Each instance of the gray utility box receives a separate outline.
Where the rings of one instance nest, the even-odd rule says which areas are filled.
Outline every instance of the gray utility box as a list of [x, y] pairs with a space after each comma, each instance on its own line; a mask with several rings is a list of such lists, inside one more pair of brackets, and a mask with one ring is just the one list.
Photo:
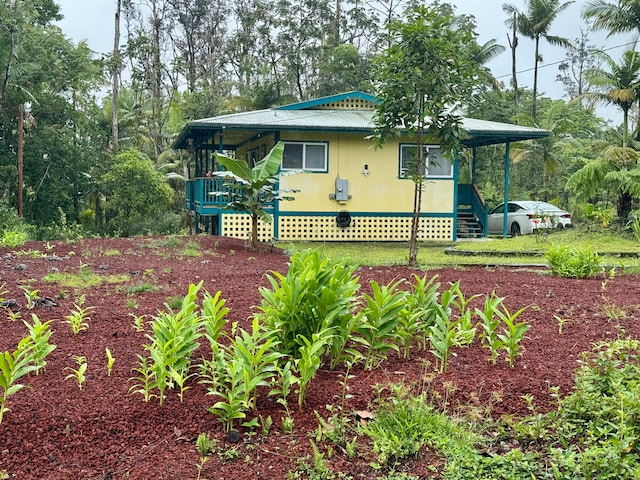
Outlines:
[[335, 184], [335, 200], [340, 202], [342, 201], [346, 201], [349, 199], [348, 190], [348, 179], [343, 179], [337, 178]]

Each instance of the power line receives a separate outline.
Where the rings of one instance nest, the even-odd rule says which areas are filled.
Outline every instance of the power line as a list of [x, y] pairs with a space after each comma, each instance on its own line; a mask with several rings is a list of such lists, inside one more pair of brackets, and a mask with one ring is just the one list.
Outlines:
[[[601, 51], [607, 51], [628, 46], [637, 43], [634, 41], [627, 43], [597, 50]], [[538, 70], [545, 68], [550, 67], [561, 64], [567, 60], [565, 59], [554, 62], [545, 64], [538, 66]], [[515, 72], [518, 74], [530, 72], [535, 70], [535, 66], [534, 68], [530, 68], [522, 70]], [[506, 78], [504, 77], [509, 77], [513, 74], [509, 73], [495, 77], [497, 79]]]

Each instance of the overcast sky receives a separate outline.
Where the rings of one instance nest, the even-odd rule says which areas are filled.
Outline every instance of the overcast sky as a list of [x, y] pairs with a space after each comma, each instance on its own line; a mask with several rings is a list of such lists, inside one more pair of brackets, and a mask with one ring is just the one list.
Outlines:
[[[57, 0], [64, 18], [60, 23], [63, 32], [75, 42], [87, 40], [90, 48], [99, 53], [111, 51], [113, 43], [115, 0]], [[476, 17], [480, 44], [495, 38], [498, 43], [508, 47], [507, 33], [509, 28], [504, 25], [506, 15], [502, 10], [503, 0], [450, 0], [460, 14], [470, 14]], [[564, 93], [561, 84], [555, 81], [558, 71], [557, 64], [563, 60], [565, 55], [564, 49], [550, 46], [543, 39], [540, 50], [544, 60], [539, 71], [539, 92], [553, 98], [562, 98]], [[580, 15], [585, 0], [578, 0], [560, 15], [553, 25], [550, 34], [565, 37], [571, 40], [580, 37], [580, 29], [586, 26]], [[521, 38], [518, 49], [518, 81], [520, 85], [531, 87], [533, 82], [534, 45], [532, 40]], [[623, 45], [631, 41], [631, 35], [619, 36], [607, 38], [605, 32], [592, 32], [589, 37], [590, 43], [600, 48], [607, 48], [610, 55], [614, 58], [619, 58], [624, 50]], [[510, 53], [508, 49], [489, 64], [494, 75], [508, 86], [511, 72]], [[621, 122], [622, 115], [614, 109], [599, 109], [601, 115], [617, 124]], [[523, 0], [512, 0], [508, 2], [522, 8]]]

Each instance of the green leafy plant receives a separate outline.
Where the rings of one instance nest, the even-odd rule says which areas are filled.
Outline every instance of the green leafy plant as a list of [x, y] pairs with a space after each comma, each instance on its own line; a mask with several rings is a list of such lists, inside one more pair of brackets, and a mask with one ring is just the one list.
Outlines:
[[8, 351], [0, 352], [0, 387], [2, 390], [0, 398], [0, 424], [1, 424], [5, 413], [11, 411], [7, 406], [9, 397], [24, 388], [26, 385], [17, 383], [19, 379], [34, 371], [37, 371], [39, 367], [32, 362], [31, 351], [29, 347], [29, 343], [24, 341], [19, 344], [17, 349], [13, 352]]
[[398, 343], [399, 337], [397, 330], [400, 320], [400, 314], [405, 308], [406, 292], [397, 289], [404, 280], [400, 280], [382, 287], [375, 281], [370, 282], [372, 295], [364, 294], [365, 304], [359, 313], [360, 320], [357, 331], [361, 339], [361, 343], [366, 347], [364, 369], [372, 369], [383, 359], [385, 359], [388, 351], [399, 351]]
[[213, 352], [218, 349], [218, 340], [227, 321], [226, 317], [229, 312], [229, 308], [225, 306], [226, 300], [221, 297], [221, 292], [219, 291], [212, 295], [208, 292], [205, 293], [202, 302], [200, 316], [200, 320], [204, 330], [204, 335], [211, 347]]
[[108, 347], [106, 348], [105, 349], [105, 353], [107, 360], [107, 372], [108, 376], [110, 376], [115, 362], [115, 359], [112, 355], [112, 353]]
[[270, 415], [265, 418], [263, 418], [260, 414], [259, 419], [263, 437], [267, 438], [269, 434], [273, 423], [272, 417]]
[[28, 348], [30, 352], [30, 359], [32, 363], [36, 368], [36, 374], [46, 366], [46, 357], [55, 350], [56, 346], [49, 343], [51, 333], [50, 326], [52, 319], [43, 323], [39, 319], [37, 315], [32, 314], [32, 323], [22, 320], [29, 332], [29, 336], [23, 339], [23, 347]]
[[155, 397], [154, 391], [156, 387], [156, 382], [151, 359], [147, 357], [138, 354], [137, 357], [139, 366], [132, 369], [132, 372], [137, 373], [137, 376], [129, 378], [129, 381], [134, 381], [139, 382], [129, 388], [129, 393], [142, 394], [144, 402], [148, 402]]
[[471, 450], [477, 437], [458, 425], [444, 414], [436, 411], [427, 403], [425, 394], [413, 397], [402, 385], [394, 389], [394, 395], [382, 403], [373, 420], [360, 428], [361, 432], [371, 438], [373, 450], [378, 456], [378, 466], [386, 465], [392, 462], [398, 461], [415, 454], [425, 445], [450, 453], [449, 444], [455, 444], [455, 448]]
[[330, 260], [314, 250], [295, 251], [291, 257], [287, 274], [283, 275], [278, 272], [271, 272], [268, 278], [272, 288], [261, 288], [262, 301], [260, 318], [280, 342], [280, 352], [297, 359], [301, 356], [300, 350], [305, 346], [304, 338], [308, 341], [321, 332], [324, 339], [324, 349], [317, 354], [322, 358], [325, 353], [329, 352], [331, 368], [354, 352], [345, 351], [355, 325], [354, 312], [356, 299], [355, 295], [359, 287], [358, 279], [353, 276], [356, 267], [347, 264], [344, 259]]
[[480, 319], [480, 325], [482, 333], [482, 344], [490, 350], [491, 355], [490, 359], [493, 364], [496, 364], [499, 352], [502, 347], [502, 342], [498, 336], [498, 328], [500, 324], [500, 319], [496, 312], [505, 298], [496, 296], [495, 291], [489, 296], [486, 296], [484, 306], [482, 310], [476, 308], [476, 314]]
[[321, 357], [325, 349], [331, 338], [331, 329], [326, 329], [318, 333], [313, 333], [310, 340], [300, 335], [300, 340], [305, 344], [299, 350], [300, 358], [295, 359], [295, 367], [298, 374], [298, 406], [301, 408], [305, 400], [308, 388], [310, 383], [321, 364]]
[[133, 324], [136, 331], [136, 332], [140, 333], [144, 332], [144, 324], [146, 317], [146, 315], [137, 315], [133, 313], [128, 314], [133, 318]]
[[126, 302], [126, 308], [131, 309], [136, 309], [139, 307], [139, 303], [134, 299], [127, 299]]
[[66, 376], [65, 379], [74, 379], [77, 383], [80, 390], [82, 390], [86, 377], [85, 375], [87, 367], [86, 357], [74, 355], [73, 358], [78, 366], [77, 370], [71, 367], [66, 367], [65, 370], [69, 370], [73, 372]]
[[242, 359], [234, 358], [228, 355], [224, 363], [220, 364], [221, 369], [218, 373], [220, 379], [208, 389], [208, 395], [215, 395], [221, 399], [207, 410], [219, 418], [225, 431], [228, 432], [233, 429], [235, 421], [246, 418], [246, 412], [249, 408], [249, 400], [245, 388], [243, 363]]
[[404, 358], [409, 358], [413, 342], [418, 341], [423, 349], [426, 349], [428, 327], [432, 325], [435, 318], [434, 312], [436, 303], [439, 295], [438, 290], [441, 284], [436, 281], [437, 277], [426, 278], [426, 276], [420, 277], [414, 273], [413, 278], [412, 291], [405, 297], [405, 309], [400, 312], [397, 330], [398, 336], [401, 340]]
[[190, 388], [187, 384], [188, 380], [196, 375], [196, 373], [188, 374], [189, 370], [187, 366], [182, 370], [178, 371], [173, 367], [169, 365], [168, 373], [168, 377], [170, 382], [173, 388], [177, 390], [178, 396], [181, 403], [184, 399], [184, 393]]
[[295, 424], [294, 419], [291, 415], [287, 414], [287, 415], [282, 417], [281, 421], [282, 427], [283, 432], [286, 434], [290, 434], [293, 432], [294, 426]]
[[83, 331], [86, 331], [89, 327], [90, 314], [96, 309], [92, 306], [83, 307], [85, 300], [85, 298], [83, 294], [74, 305], [75, 309], [71, 310], [70, 314], [65, 315], [66, 322], [70, 327], [73, 334], [76, 335]]
[[26, 305], [27, 309], [31, 310], [31, 309], [35, 308], [36, 302], [36, 301], [39, 297], [38, 296], [39, 290], [35, 289], [30, 289], [27, 287], [22, 286], [21, 289], [23, 290], [26, 301]]
[[182, 303], [182, 307], [178, 312], [174, 312], [167, 306], [166, 310], [155, 316], [151, 324], [152, 333], [145, 336], [151, 341], [143, 346], [149, 353], [154, 379], [149, 385], [153, 384], [158, 391], [159, 402], [163, 405], [167, 388], [172, 387], [176, 374], [188, 376], [191, 365], [191, 357], [193, 353], [200, 345], [198, 339], [203, 335], [200, 331], [200, 320], [196, 312], [197, 306], [196, 302], [197, 294], [203, 284], [202, 280], [198, 285], [191, 284], [189, 290]]
[[291, 361], [288, 361], [282, 365], [277, 367], [277, 375], [273, 381], [271, 390], [269, 392], [269, 396], [277, 396], [276, 401], [284, 407], [287, 416], [289, 416], [288, 398], [294, 385], [298, 383], [298, 378], [293, 374]]
[[557, 321], [558, 325], [558, 334], [561, 335], [563, 334], [563, 329], [565, 324], [571, 322], [571, 319], [558, 316], [559, 315], [554, 315], [554, 319]]
[[470, 345], [474, 340], [476, 332], [476, 328], [473, 324], [472, 319], [473, 312], [469, 307], [472, 301], [481, 296], [478, 294], [466, 298], [460, 288], [460, 282], [458, 281], [451, 285], [449, 289], [452, 293], [450, 303], [457, 311], [457, 316], [458, 320], [456, 324], [456, 344], [460, 346]]
[[280, 171], [285, 146], [283, 142], [278, 142], [267, 154], [251, 168], [246, 160], [227, 157], [221, 153], [215, 153], [217, 161], [230, 172], [225, 175], [232, 178], [224, 184], [229, 191], [220, 193], [228, 195], [228, 201], [225, 207], [233, 210], [248, 213], [251, 217], [251, 249], [256, 251], [258, 244], [258, 219], [266, 223], [271, 223], [271, 217], [265, 208], [279, 201], [290, 201], [295, 199], [288, 194], [297, 192], [299, 190], [276, 190], [280, 177], [296, 173], [292, 171], [286, 172]]
[[198, 475], [197, 479], [199, 480], [201, 477], [202, 470], [205, 463], [209, 460], [209, 456], [211, 452], [215, 449], [216, 445], [216, 440], [211, 438], [208, 433], [200, 433], [196, 440], [196, 448], [199, 454], [199, 463], [196, 465], [198, 470]]
[[276, 350], [279, 342], [274, 339], [270, 332], [266, 331], [257, 318], [253, 318], [251, 333], [241, 329], [231, 344], [233, 358], [242, 360], [243, 370], [244, 391], [250, 408], [255, 408], [256, 402], [257, 388], [261, 386], [268, 386], [277, 371], [277, 363], [283, 355]]
[[632, 218], [632, 219], [627, 222], [625, 228], [632, 232], [633, 238], [636, 242], [640, 242], [640, 214], [636, 213]]
[[497, 335], [502, 344], [502, 348], [507, 352], [507, 360], [510, 367], [514, 367], [516, 357], [522, 354], [522, 347], [521, 343], [524, 338], [525, 333], [529, 330], [530, 326], [526, 321], [516, 323], [516, 319], [529, 307], [526, 306], [511, 314], [502, 303], [501, 308], [495, 311], [502, 321], [503, 325], [502, 332]]
[[587, 247], [573, 247], [565, 245], [559, 245], [553, 244], [545, 252], [545, 257], [549, 264], [553, 275], [568, 278], [590, 278], [595, 276], [601, 271], [599, 255]]

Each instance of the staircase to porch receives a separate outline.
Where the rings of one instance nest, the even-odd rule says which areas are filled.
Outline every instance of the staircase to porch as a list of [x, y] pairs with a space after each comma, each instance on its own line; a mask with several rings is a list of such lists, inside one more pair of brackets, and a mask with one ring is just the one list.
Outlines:
[[479, 191], [475, 185], [471, 184], [458, 184], [458, 199], [456, 225], [457, 223], [456, 234], [456, 239], [478, 238], [482, 238], [486, 236], [486, 230], [488, 209]]
[[483, 232], [482, 227], [474, 213], [472, 207], [459, 207], [457, 215], [457, 239], [478, 238], [483, 238]]

